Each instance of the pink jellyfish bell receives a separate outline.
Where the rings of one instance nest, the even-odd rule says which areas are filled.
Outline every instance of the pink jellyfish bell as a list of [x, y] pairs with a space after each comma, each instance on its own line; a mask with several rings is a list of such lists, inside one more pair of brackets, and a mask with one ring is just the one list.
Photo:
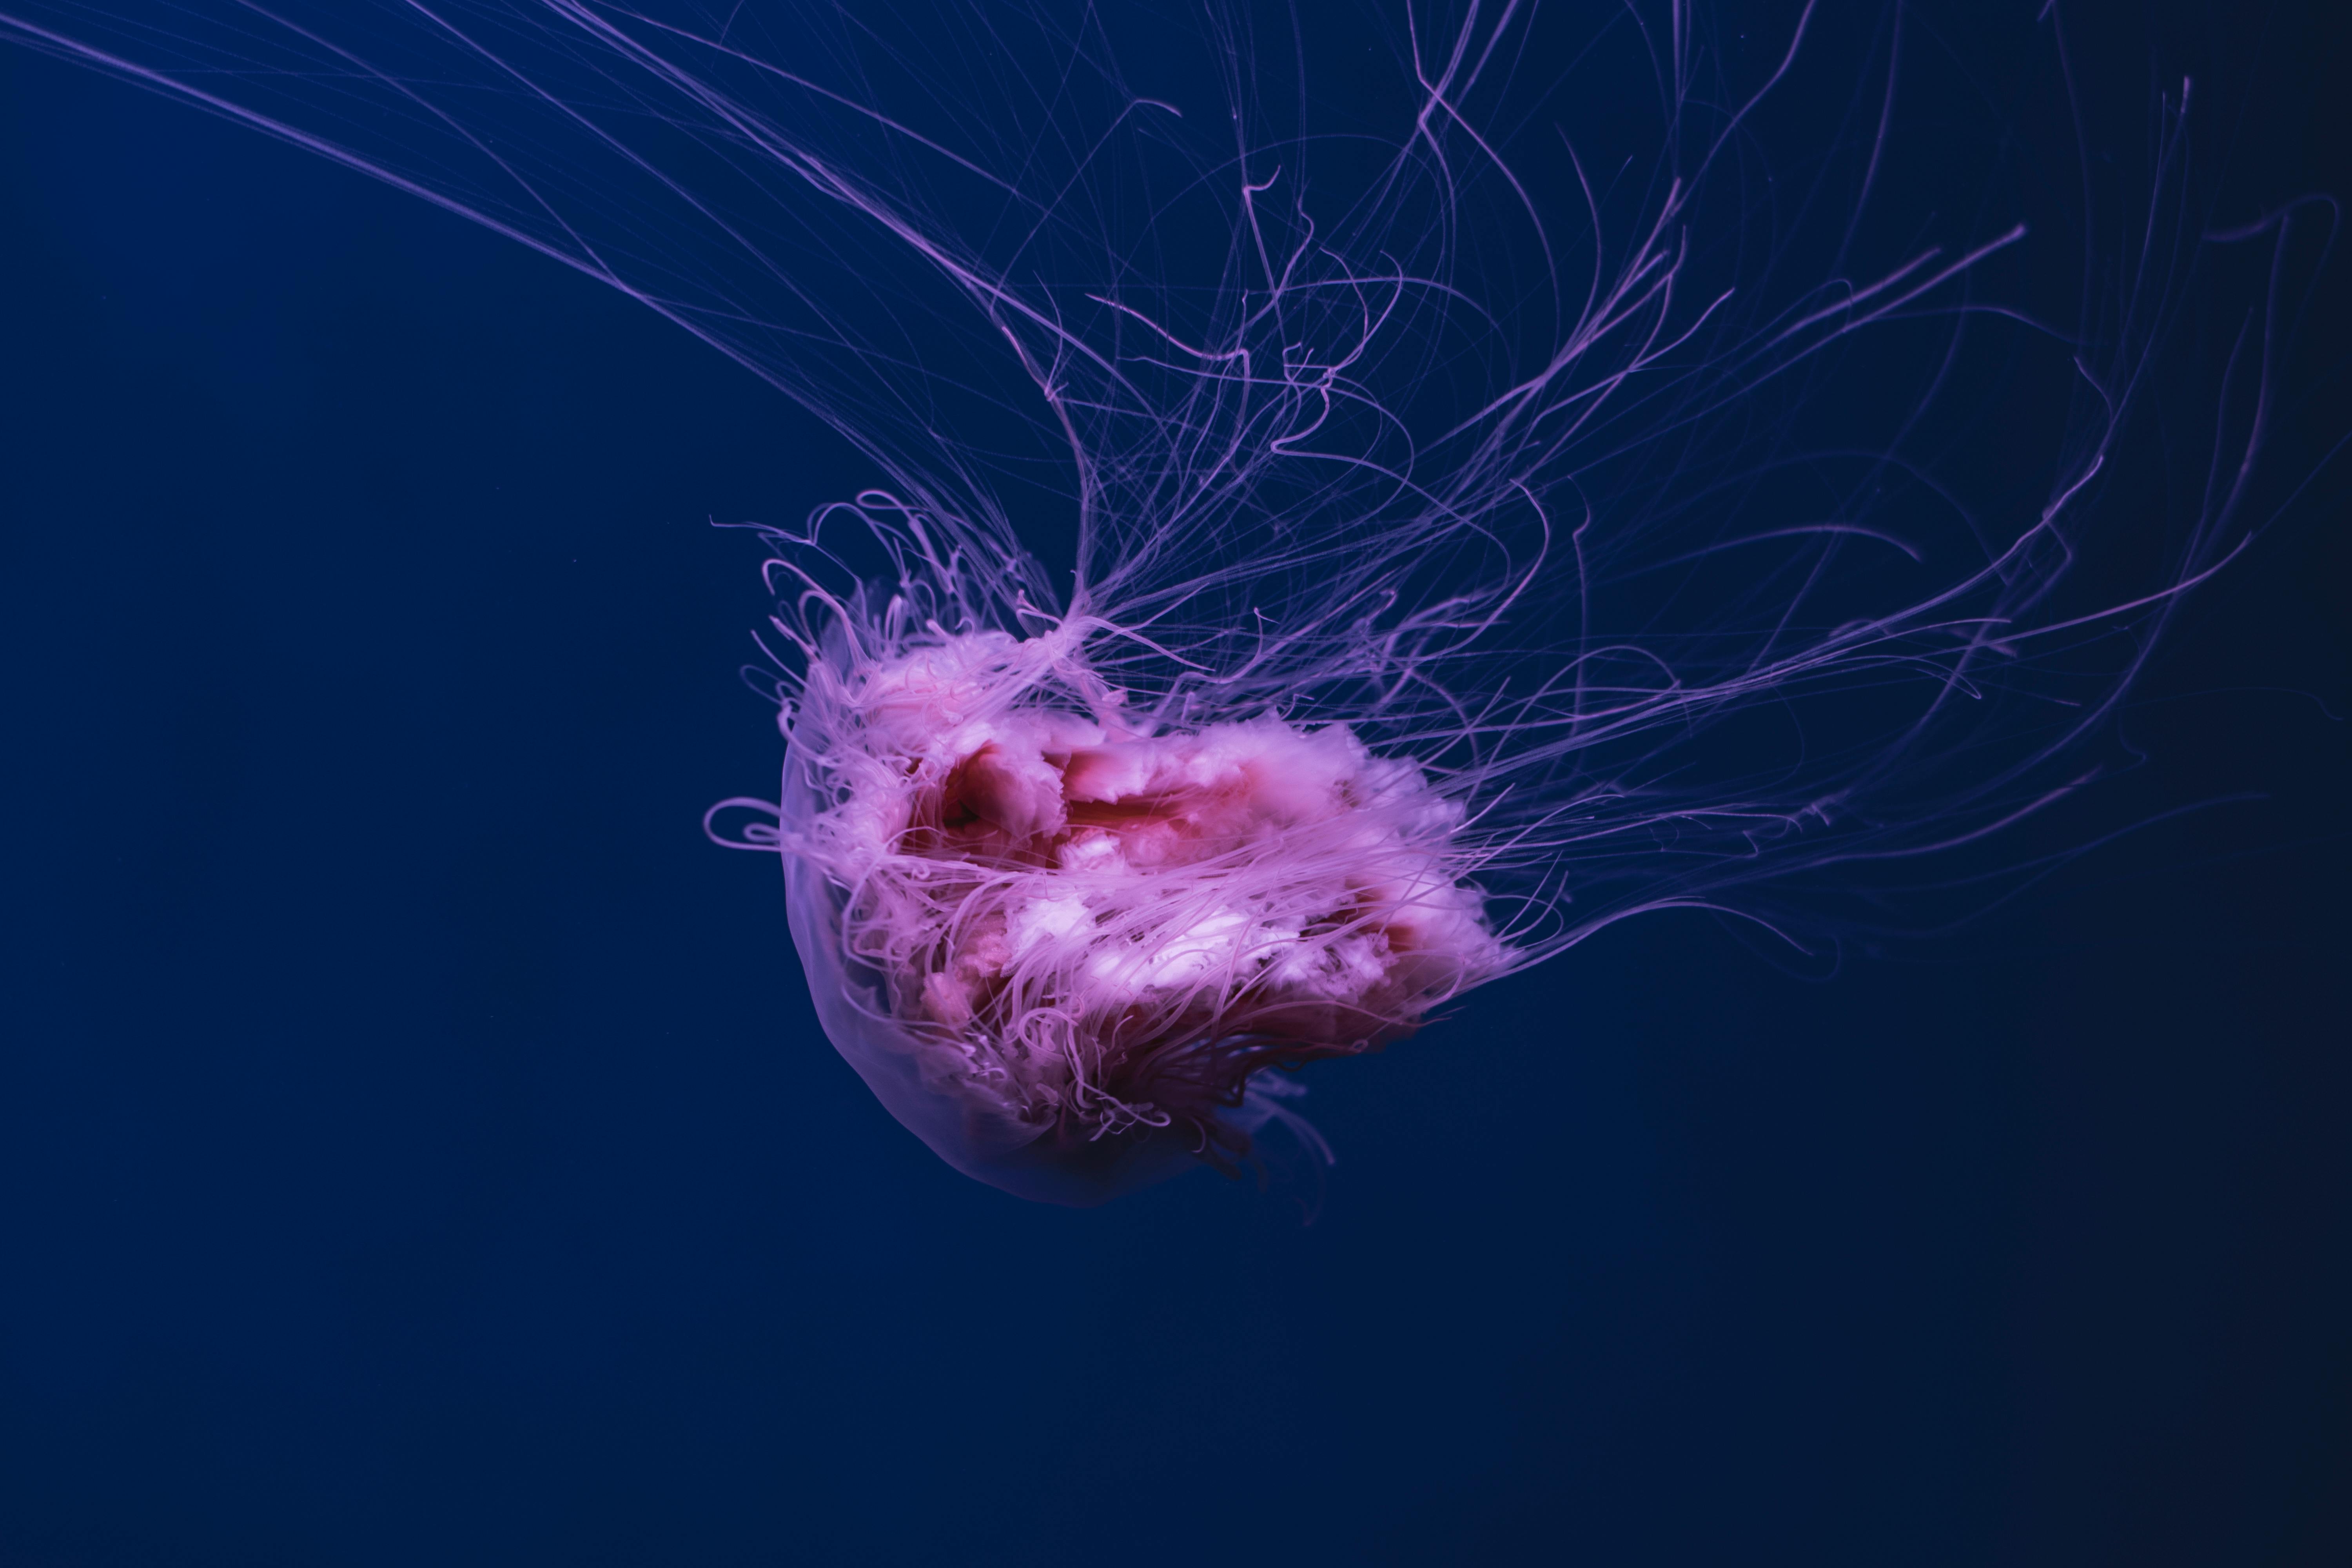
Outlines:
[[1204, 1163], [1230, 1170], [1270, 1121], [1320, 1144], [1282, 1101], [1301, 1091], [1271, 1069], [1370, 1049], [1412, 1032], [1434, 1006], [1506, 969], [1514, 954], [1491, 931], [1457, 847], [1465, 813], [1412, 763], [1373, 756], [1343, 723], [1304, 729], [1274, 713], [1182, 731], [1130, 714], [1087, 662], [1085, 644], [1108, 628], [1072, 616], [1039, 637], [928, 628], [897, 637], [842, 609], [785, 712], [788, 748], [780, 828], [794, 940], [828, 1037], [894, 1116], [958, 1170], [1027, 1199], [1091, 1205]]

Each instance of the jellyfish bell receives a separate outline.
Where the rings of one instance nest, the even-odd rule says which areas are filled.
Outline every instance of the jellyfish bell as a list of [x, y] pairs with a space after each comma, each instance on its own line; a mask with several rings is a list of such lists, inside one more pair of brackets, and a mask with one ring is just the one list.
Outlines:
[[1376, 756], [1343, 723], [1296, 724], [1277, 712], [1181, 730], [1129, 711], [1086, 660], [1086, 631], [1066, 624], [1032, 637], [929, 628], [896, 647], [839, 635], [810, 667], [786, 718], [788, 747], [779, 826], [793, 939], [826, 1035], [892, 1114], [957, 1170], [1024, 1197], [1073, 1205], [1097, 1204], [1203, 1164], [1233, 1170], [1271, 1121], [1300, 1131], [1282, 1068], [1376, 1048], [1413, 1032], [1435, 1006], [1507, 969], [1517, 955], [1491, 929], [1463, 836], [1465, 812], [1411, 761]]

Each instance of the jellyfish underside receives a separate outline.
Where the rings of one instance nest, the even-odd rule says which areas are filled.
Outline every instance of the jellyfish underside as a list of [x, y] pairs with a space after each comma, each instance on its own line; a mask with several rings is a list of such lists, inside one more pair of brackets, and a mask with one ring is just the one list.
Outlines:
[[1091, 712], [1060, 703], [1039, 678], [1077, 657], [1050, 638], [953, 635], [813, 687], [793, 722], [784, 815], [793, 929], [826, 1032], [892, 1113], [957, 1169], [1025, 1198], [1096, 1204], [1202, 1163], [1234, 1170], [1288, 1092], [1268, 1071], [1374, 1048], [1409, 1034], [1438, 1005], [1511, 963], [1454, 847], [1465, 814], [1412, 763], [1373, 756], [1344, 724], [1301, 728], [1273, 713], [1181, 732], [1139, 721], [1099, 693]]

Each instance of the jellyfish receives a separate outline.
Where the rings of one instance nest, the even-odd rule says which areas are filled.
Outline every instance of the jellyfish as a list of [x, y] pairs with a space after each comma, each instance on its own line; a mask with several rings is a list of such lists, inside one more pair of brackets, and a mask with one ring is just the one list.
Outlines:
[[[1279, 1135], [1328, 1161], [1294, 1072], [1412, 1037], [1473, 992], [1639, 913], [1702, 908], [1806, 951], [1885, 914], [1939, 859], [2070, 808], [2105, 776], [2117, 709], [2189, 591], [2227, 566], [2266, 520], [2255, 479], [2305, 282], [2288, 261], [2333, 210], [2309, 202], [2216, 222], [2191, 171], [2192, 81], [2157, 93], [2137, 154], [2121, 160], [2040, 126], [2088, 114], [2069, 13], [1800, 0], [1759, 6], [1402, 0], [1312, 8], [1223, 0], [1166, 14], [1035, 0], [848, 4], [454, 0], [421, 5], [5, 1], [0, 33], [253, 126], [453, 210], [625, 291], [811, 407], [872, 462], [874, 488], [757, 532], [776, 605], [749, 677], [775, 704], [783, 751], [779, 793], [714, 805], [711, 837], [780, 859], [794, 947], [824, 1033], [891, 1114], [956, 1170], [1027, 1199], [1091, 1205], [1196, 1168], [1245, 1168]], [[2162, 516], [2110, 497], [2153, 424], [2202, 434]]]

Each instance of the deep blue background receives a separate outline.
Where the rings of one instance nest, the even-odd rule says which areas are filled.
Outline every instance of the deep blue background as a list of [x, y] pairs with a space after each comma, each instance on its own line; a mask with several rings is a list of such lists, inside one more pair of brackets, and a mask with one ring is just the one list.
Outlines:
[[[2127, 841], [1968, 934], [1811, 983], [1783, 974], [1696, 916], [1624, 925], [1387, 1055], [1312, 1074], [1314, 1115], [1341, 1154], [1321, 1216], [1202, 1173], [1093, 1214], [1026, 1206], [954, 1175], [887, 1119], [821, 1038], [790, 953], [773, 867], [708, 847], [696, 823], [711, 799], [770, 788], [779, 750], [768, 710], [734, 678], [763, 607], [752, 541], [709, 520], [786, 521], [877, 477], [780, 396], [628, 301], [444, 215], [261, 139], [41, 58], [0, 60], [0, 1563], [2215, 1563], [2352, 1562], [2352, 1079], [2346, 988], [2347, 574], [2339, 486], [2198, 602], [2133, 721], [2171, 798], [2259, 787], [2271, 796]], [[2238, 83], [2248, 160], [2324, 177], [2344, 113], [2326, 48], [2288, 30], [2269, 78]], [[2320, 381], [2284, 456], [2344, 415], [2341, 381]]]

